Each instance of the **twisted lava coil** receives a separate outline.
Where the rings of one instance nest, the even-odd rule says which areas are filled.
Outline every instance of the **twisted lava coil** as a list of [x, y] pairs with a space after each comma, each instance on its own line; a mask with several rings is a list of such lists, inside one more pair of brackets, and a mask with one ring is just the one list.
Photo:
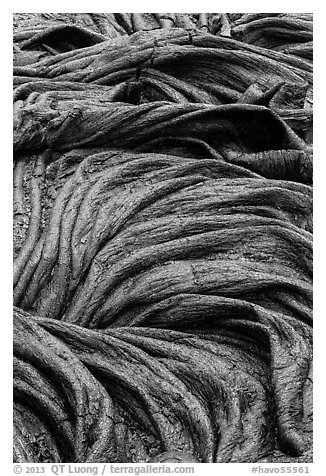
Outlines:
[[14, 462], [202, 462], [311, 461], [312, 433], [312, 14], [48, 14], [14, 14]]

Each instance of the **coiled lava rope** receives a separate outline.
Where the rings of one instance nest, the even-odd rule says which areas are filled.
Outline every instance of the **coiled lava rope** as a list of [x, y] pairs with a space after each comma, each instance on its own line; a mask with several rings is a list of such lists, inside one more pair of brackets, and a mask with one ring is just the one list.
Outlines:
[[14, 462], [202, 462], [311, 461], [312, 432], [312, 16], [300, 14], [16, 14], [14, 21]]

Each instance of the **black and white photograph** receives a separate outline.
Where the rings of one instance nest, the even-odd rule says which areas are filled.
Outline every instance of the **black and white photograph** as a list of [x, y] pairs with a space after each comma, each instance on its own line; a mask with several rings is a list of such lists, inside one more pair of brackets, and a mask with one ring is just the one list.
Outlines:
[[[245, 474], [260, 473], [271, 464], [281, 472], [309, 473], [313, 459], [313, 245], [313, 13], [106, 13], [13, 13], [13, 161], [12, 184], [13, 206], [13, 472], [26, 474], [27, 463], [34, 464], [35, 473], [68, 474], [77, 464], [81, 473], [110, 474], [86, 470], [99, 462], [151, 468], [174, 463], [175, 472], [193, 473], [197, 463], [251, 463]], [[211, 6], [228, 12], [227, 2]], [[68, 472], [54, 472], [64, 463]]]

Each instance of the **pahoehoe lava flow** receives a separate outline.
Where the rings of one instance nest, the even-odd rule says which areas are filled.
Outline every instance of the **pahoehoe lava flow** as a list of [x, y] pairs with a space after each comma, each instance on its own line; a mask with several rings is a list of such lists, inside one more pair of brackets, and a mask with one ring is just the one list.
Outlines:
[[14, 15], [14, 167], [13, 175], [14, 249], [14, 461], [18, 463], [65, 462], [85, 463], [194, 462], [206, 463], [251, 462], [312, 462], [312, 65], [312, 15], [283, 13], [142, 13], [18, 13]]

